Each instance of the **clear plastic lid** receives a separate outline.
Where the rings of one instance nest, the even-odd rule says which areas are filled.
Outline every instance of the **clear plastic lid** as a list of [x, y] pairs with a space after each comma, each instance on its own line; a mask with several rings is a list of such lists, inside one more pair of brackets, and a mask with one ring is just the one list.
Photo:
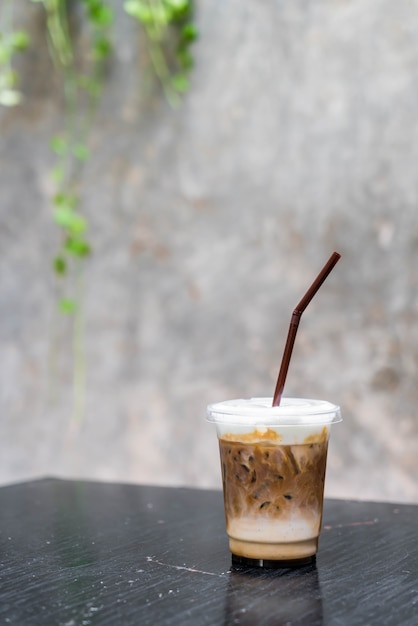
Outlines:
[[297, 425], [311, 425], [332, 424], [342, 421], [340, 407], [327, 401], [301, 398], [282, 398], [280, 405], [272, 408], [272, 398], [252, 398], [250, 399], [237, 399], [211, 404], [207, 408], [207, 420], [217, 424], [233, 424], [245, 426], [255, 425], [274, 426]]

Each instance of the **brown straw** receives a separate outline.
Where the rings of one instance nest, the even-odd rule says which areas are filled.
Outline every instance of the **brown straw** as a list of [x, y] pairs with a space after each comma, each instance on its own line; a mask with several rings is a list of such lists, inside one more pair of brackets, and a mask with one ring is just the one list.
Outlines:
[[288, 369], [299, 323], [303, 312], [306, 308], [327, 277], [341, 257], [340, 253], [334, 252], [331, 256], [310, 287], [298, 304], [292, 314], [287, 338], [278, 377], [274, 394], [272, 406], [279, 406], [282, 396]]

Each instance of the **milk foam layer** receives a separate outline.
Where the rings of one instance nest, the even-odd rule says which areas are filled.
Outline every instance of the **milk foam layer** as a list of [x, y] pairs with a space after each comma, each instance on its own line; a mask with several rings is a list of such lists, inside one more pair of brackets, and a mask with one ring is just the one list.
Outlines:
[[275, 519], [271, 520], [260, 517], [248, 518], [233, 518], [228, 520], [227, 527], [228, 536], [239, 540], [244, 537], [246, 541], [260, 542], [265, 543], [286, 543], [302, 541], [318, 537], [320, 530], [320, 525], [321, 519], [319, 515], [306, 519], [296, 514], [290, 517], [290, 519], [282, 520]]
[[280, 438], [282, 444], [303, 443], [308, 437], [318, 437], [323, 433], [324, 427], [328, 430], [328, 426], [342, 420], [339, 407], [327, 401], [297, 398], [282, 398], [280, 406], [272, 407], [272, 398], [253, 398], [249, 399], [237, 399], [217, 403], [208, 406], [207, 420], [216, 424], [218, 436], [223, 437], [227, 435], [247, 435], [254, 432], [254, 442], [258, 435], [271, 431], [275, 432]]

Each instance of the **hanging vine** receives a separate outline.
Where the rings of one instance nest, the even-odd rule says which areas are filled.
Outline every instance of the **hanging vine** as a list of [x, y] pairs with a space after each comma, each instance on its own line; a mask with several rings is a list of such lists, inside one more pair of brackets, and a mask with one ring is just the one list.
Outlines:
[[21, 102], [22, 96], [18, 88], [19, 81], [19, 77], [13, 66], [13, 59], [16, 54], [25, 51], [29, 44], [29, 35], [23, 30], [14, 30], [14, 23], [13, 0], [4, 0], [0, 13], [0, 105], [7, 106], [15, 106]]
[[103, 88], [105, 63], [111, 51], [110, 28], [113, 21], [113, 12], [105, 0], [80, 0], [89, 30], [88, 43], [81, 56], [75, 48], [72, 35], [77, 14], [71, 13], [70, 4], [62, 0], [31, 0], [43, 4], [46, 14], [47, 36], [49, 51], [58, 74], [62, 78], [63, 110], [63, 130], [51, 139], [51, 148], [56, 156], [56, 163], [51, 173], [55, 187], [53, 198], [53, 218], [61, 233], [61, 243], [53, 262], [54, 271], [60, 279], [58, 304], [61, 312], [72, 315], [73, 323], [73, 416], [79, 420], [84, 413], [86, 380], [85, 375], [83, 301], [83, 265], [91, 250], [88, 234], [88, 220], [83, 213], [81, 186], [84, 166], [90, 156], [89, 139], [98, 105]]
[[[61, 233], [61, 243], [53, 261], [53, 268], [59, 280], [58, 306], [60, 311], [71, 316], [73, 321], [73, 416], [79, 420], [84, 413], [86, 383], [85, 378], [83, 315], [83, 269], [85, 261], [91, 253], [88, 220], [83, 210], [82, 193], [83, 169], [91, 155], [89, 139], [104, 86], [106, 63], [112, 51], [112, 29], [115, 14], [107, 0], [29, 0], [43, 6], [45, 11], [47, 44], [57, 74], [61, 80], [63, 103], [63, 129], [51, 139], [51, 148], [57, 159], [51, 173], [55, 188], [52, 200], [54, 221]], [[198, 34], [193, 19], [193, 0], [125, 0], [124, 10], [136, 20], [145, 33], [150, 62], [168, 103], [176, 107], [189, 86], [189, 75], [193, 65], [191, 46]], [[11, 105], [20, 103], [21, 95], [17, 88], [18, 78], [12, 67], [13, 55], [29, 46], [29, 38], [26, 32], [13, 29], [13, 0], [7, 0], [0, 18], [0, 104]], [[86, 24], [88, 33], [81, 49], [75, 45], [77, 27]]]
[[155, 74], [160, 82], [167, 100], [172, 106], [178, 106], [182, 95], [189, 89], [189, 75], [193, 65], [193, 59], [190, 48], [197, 37], [197, 28], [193, 21], [193, 0], [125, 0], [124, 7], [126, 12], [135, 18], [143, 27], [147, 36], [149, 54]]

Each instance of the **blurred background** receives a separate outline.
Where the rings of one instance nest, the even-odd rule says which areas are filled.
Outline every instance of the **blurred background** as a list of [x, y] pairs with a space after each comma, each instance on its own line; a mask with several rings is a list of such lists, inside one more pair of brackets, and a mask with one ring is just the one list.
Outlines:
[[[206, 404], [230, 398], [269, 395], [273, 393], [292, 310], [334, 249], [343, 256], [302, 317], [284, 394], [320, 398], [340, 404], [344, 420], [332, 430], [326, 489], [327, 496], [418, 503], [418, 173], [418, 2], [407, 0], [329, 0], [258, 3], [247, 0], [196, 0], [193, 19], [200, 35], [190, 48], [194, 61], [189, 88], [177, 106], [171, 106], [152, 72], [144, 34], [120, 2], [113, 0], [112, 51], [107, 61], [100, 100], [88, 136], [88, 155], [78, 176], [79, 210], [86, 220], [91, 254], [81, 260], [82, 269], [59, 277], [51, 266], [63, 243], [57, 219], [57, 179], [50, 176], [58, 160], [49, 144], [66, 124], [61, 72], [51, 59], [44, 2], [13, 1], [13, 28], [28, 32], [30, 45], [12, 59], [23, 100], [14, 106], [0, 106], [0, 484], [47, 476], [221, 488], [217, 442], [213, 427], [205, 422]], [[88, 35], [79, 1], [72, 0], [74, 49], [83, 52]], [[70, 306], [78, 279], [77, 315], [58, 311], [58, 303]], [[75, 371], [77, 416], [73, 416]]]

